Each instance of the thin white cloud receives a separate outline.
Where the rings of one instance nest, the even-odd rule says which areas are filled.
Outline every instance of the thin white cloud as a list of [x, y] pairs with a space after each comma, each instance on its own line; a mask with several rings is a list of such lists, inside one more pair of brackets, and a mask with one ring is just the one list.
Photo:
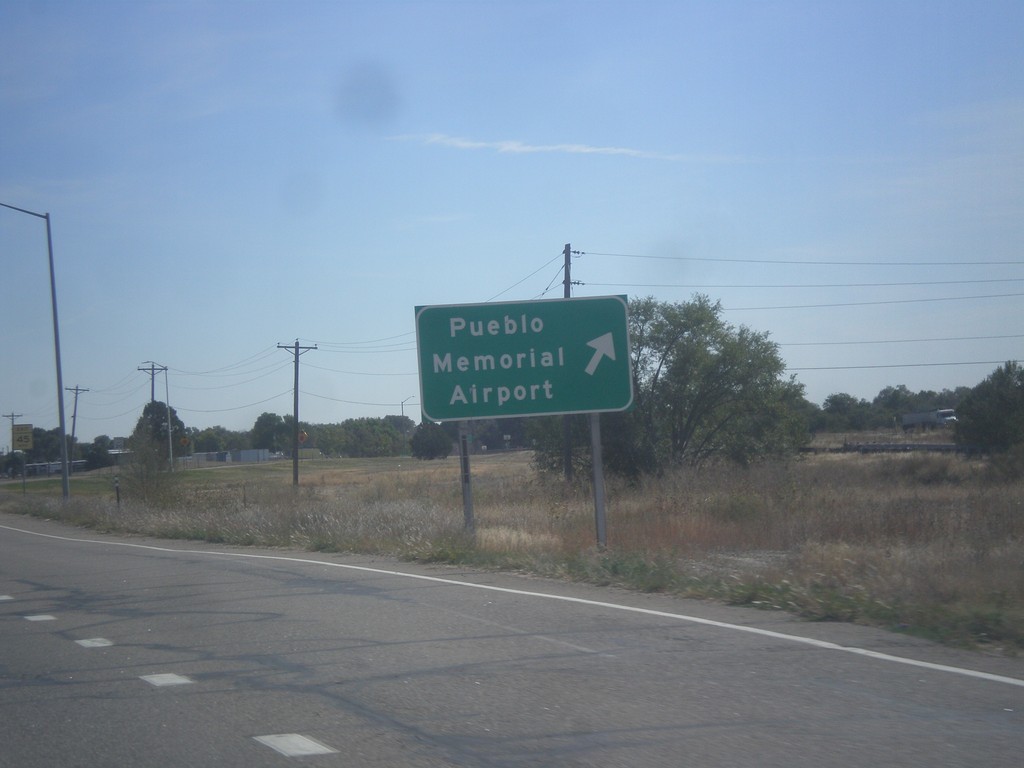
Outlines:
[[739, 157], [720, 155], [692, 155], [661, 153], [625, 147], [599, 146], [571, 143], [549, 144], [532, 144], [517, 140], [483, 141], [451, 136], [439, 133], [422, 136], [400, 136], [395, 139], [418, 141], [425, 145], [434, 145], [467, 150], [488, 150], [503, 154], [570, 154], [620, 156], [640, 159], [698, 163], [733, 163], [742, 161]]

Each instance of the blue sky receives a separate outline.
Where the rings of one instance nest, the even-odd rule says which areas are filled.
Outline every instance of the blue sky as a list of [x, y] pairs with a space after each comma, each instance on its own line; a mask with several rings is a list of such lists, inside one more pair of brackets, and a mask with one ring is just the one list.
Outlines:
[[[914, 391], [976, 385], [1002, 361], [1024, 356], [1024, 2], [443, 2], [63, 2], [0, 0], [0, 202], [51, 215], [65, 386], [81, 388], [75, 432], [80, 440], [128, 434], [151, 395], [146, 360], [169, 367], [156, 386], [188, 426], [249, 429], [261, 412], [291, 413], [292, 355], [277, 344], [318, 345], [302, 356], [300, 419], [317, 423], [402, 412], [419, 420], [413, 307], [561, 296], [561, 248], [571, 242], [576, 296], [621, 294], [682, 302], [701, 292], [722, 303], [726, 321], [769, 333], [813, 403], [839, 391], [870, 399], [886, 386], [904, 384]], [[0, 409], [46, 429], [58, 425], [44, 221], [0, 208], [0, 309], [6, 322], [0, 345]], [[69, 432], [75, 398], [65, 393]]]

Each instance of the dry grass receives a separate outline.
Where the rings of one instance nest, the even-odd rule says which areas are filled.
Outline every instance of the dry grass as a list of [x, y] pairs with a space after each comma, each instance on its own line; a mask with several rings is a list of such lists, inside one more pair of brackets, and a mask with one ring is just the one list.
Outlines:
[[59, 490], [21, 495], [15, 485], [0, 493], [0, 509], [60, 516], [79, 525], [169, 537], [335, 551], [383, 552], [406, 558], [510, 568], [788, 610], [812, 619], [858, 621], [910, 631], [959, 645], [984, 644], [1011, 652], [1024, 648], [1024, 481], [986, 462], [947, 455], [902, 454], [892, 455], [827, 454], [789, 463], [740, 468], [724, 466], [674, 472], [633, 487], [608, 479], [608, 548], [597, 550], [590, 493], [533, 472], [527, 454], [500, 454], [472, 459], [476, 537], [464, 532], [458, 461], [422, 462], [403, 460], [314, 462], [304, 466], [298, 490], [281, 466], [192, 471], [145, 489], [123, 477], [124, 504], [113, 504], [107, 477], [96, 480], [101, 491], [89, 498], [89, 481], [77, 479], [71, 504], [58, 503]]

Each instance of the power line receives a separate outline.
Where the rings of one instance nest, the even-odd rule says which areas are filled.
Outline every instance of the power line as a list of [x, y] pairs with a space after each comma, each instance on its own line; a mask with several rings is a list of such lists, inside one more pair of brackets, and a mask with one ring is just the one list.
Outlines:
[[279, 398], [290, 393], [293, 391], [289, 389], [265, 399], [244, 405], [221, 409], [204, 410], [200, 409], [192, 409], [180, 407], [176, 407], [177, 411], [192, 413], [220, 413], [241, 410], [266, 403]]
[[[212, 375], [225, 375], [221, 372], [229, 371], [260, 359], [265, 359], [276, 353], [276, 347], [268, 347], [235, 363], [206, 371], [188, 371], [171, 368], [171, 372], [176, 374], [183, 375], [205, 376]], [[239, 374], [230, 374], [233, 375], [244, 375], [245, 371]]]
[[600, 283], [589, 282], [585, 285], [604, 287], [652, 288], [681, 288], [701, 290], [706, 289], [812, 289], [835, 288], [868, 288], [979, 284], [1018, 282], [1024, 282], [1024, 277], [1016, 278], [937, 281], [886, 282], [860, 283], [802, 284], [733, 284], [711, 285], [655, 283], [644, 284], [636, 283]]
[[[1008, 360], [998, 360], [994, 361], [976, 361], [954, 362], [919, 363], [889, 364], [867, 365], [835, 366], [805, 367], [786, 367], [786, 371], [818, 371], [841, 370], [859, 370], [905, 368], [934, 367], [989, 365], [1003, 365]], [[1015, 359], [1009, 362], [1020, 362]]]
[[493, 301], [537, 274], [554, 262], [562, 258], [562, 254], [560, 254], [538, 268], [522, 279], [492, 297], [487, 301]]
[[123, 385], [130, 384], [134, 387], [129, 394], [133, 394], [139, 388], [134, 384], [138, 381], [133, 372], [128, 374], [127, 374], [119, 381], [107, 387], [101, 388], [97, 388], [93, 390], [94, 394], [99, 393], [116, 393], [116, 390]]
[[722, 307], [723, 311], [787, 310], [794, 309], [827, 308], [886, 305], [931, 302], [987, 299], [1016, 297], [1024, 296], [1024, 293], [1009, 293], [1005, 294], [998, 294], [952, 297], [945, 297], [857, 302], [831, 303], [800, 305], [774, 306], [744, 307]]
[[[376, 345], [382, 342], [391, 341], [408, 337], [414, 335], [414, 332], [405, 332], [403, 333], [377, 339], [349, 342], [336, 342], [313, 340], [304, 340], [322, 347], [359, 347], [369, 345]], [[382, 345], [385, 347], [390, 347], [401, 346], [409, 342], [400, 342], [394, 344]], [[337, 351], [351, 351], [343, 349]], [[363, 350], [350, 350], [353, 351], [365, 351]]]
[[[83, 421], [95, 422], [98, 421], [109, 421], [123, 417], [134, 413], [138, 413], [138, 407], [135, 407], [127, 411], [110, 416], [101, 417], [91, 416], [82, 416]], [[186, 410], [175, 407], [175, 410]]]
[[[262, 369], [267, 372], [244, 381], [238, 381], [225, 384], [211, 386], [195, 387], [184, 385], [177, 385], [179, 389], [195, 391], [203, 391], [229, 388], [243, 385], [266, 378], [271, 375], [287, 367], [289, 363], [276, 363], [272, 366], [268, 366]], [[229, 374], [232, 375], [245, 375], [249, 372], [243, 372], [238, 374]]]
[[336, 398], [309, 392], [303, 390], [302, 394], [319, 399], [329, 401], [353, 405], [357, 405], [381, 407], [389, 407], [399, 405], [399, 403], [385, 403], [358, 401]]
[[545, 289], [534, 298], [541, 298], [547, 294], [557, 283], [562, 282], [559, 278], [563, 276], [564, 266], [560, 266]]
[[[359, 354], [383, 354], [412, 351], [416, 349], [415, 344], [411, 342], [404, 342], [375, 349], [322, 349], [321, 351], [338, 354], [358, 355]], [[414, 331], [407, 334], [411, 336], [416, 334]]]
[[796, 342], [775, 342], [780, 346], [829, 346], [852, 345], [887, 344], [910, 343], [943, 342], [968, 341], [1012, 339], [1019, 338], [1024, 338], [1024, 334], [1012, 334], [1008, 335], [972, 336], [916, 339], [871, 340], [855, 341]]
[[678, 256], [667, 256], [579, 251], [580, 254], [597, 256], [677, 261], [689, 261], [754, 264], [799, 265], [846, 266], [970, 266], [1023, 265], [1024, 260], [962, 261], [879, 261], [861, 260], [837, 261], [815, 260], [751, 259], [744, 259]]
[[314, 365], [307, 363], [307, 368], [311, 368], [328, 372], [335, 373], [358, 376], [378, 376], [382, 377], [403, 376], [417, 376], [418, 372], [376, 372], [354, 371], [343, 370]]
[[[91, 405], [101, 407], [110, 407], [129, 400], [135, 400], [134, 396], [145, 387], [145, 381], [137, 381], [131, 390], [126, 391], [122, 393], [117, 393], [110, 390], [96, 390], [92, 391], [90, 397], [86, 398]], [[94, 396], [99, 393], [108, 393], [114, 395], [120, 395], [116, 399], [104, 402], [98, 401]], [[88, 419], [89, 417], [82, 417]]]

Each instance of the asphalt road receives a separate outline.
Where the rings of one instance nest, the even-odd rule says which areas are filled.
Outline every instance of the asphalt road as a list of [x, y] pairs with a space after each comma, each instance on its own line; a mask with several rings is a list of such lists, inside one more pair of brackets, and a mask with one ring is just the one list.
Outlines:
[[1024, 749], [1024, 661], [938, 647], [918, 640], [858, 626], [800, 623], [785, 615], [509, 575], [422, 566], [363, 557], [221, 547], [184, 542], [109, 536], [18, 516], [0, 515], [0, 766], [7, 768], [193, 766], [499, 766], [787, 766], [1020, 766]]

